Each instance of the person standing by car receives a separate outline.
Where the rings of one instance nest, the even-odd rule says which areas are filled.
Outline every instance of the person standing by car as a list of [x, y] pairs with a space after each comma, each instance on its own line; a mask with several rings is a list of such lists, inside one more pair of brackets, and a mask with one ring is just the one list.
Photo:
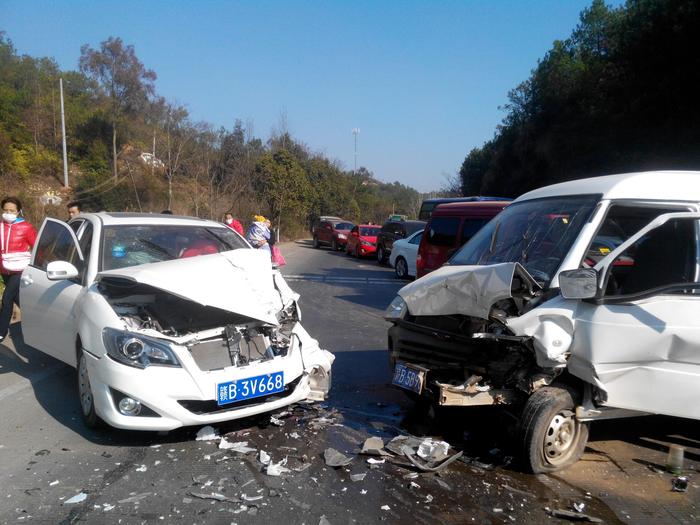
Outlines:
[[31, 257], [31, 250], [34, 245], [37, 235], [34, 227], [21, 217], [22, 208], [21, 201], [14, 197], [6, 197], [1, 201], [2, 213], [2, 222], [0, 226], [0, 272], [5, 286], [0, 309], [0, 343], [4, 340], [8, 332], [13, 310], [13, 304], [19, 305], [19, 288], [21, 273], [27, 266]]
[[67, 210], [69, 218], [68, 220], [69, 220], [75, 217], [79, 214], [80, 214], [82, 210], [82, 206], [80, 202], [78, 201], [72, 201], [67, 204]]
[[241, 222], [234, 218], [232, 212], [226, 212], [224, 222], [228, 227], [232, 229], [238, 233], [242, 236], [244, 236], [244, 230]]
[[271, 256], [271, 253], [269, 241], [271, 236], [270, 227], [271, 223], [263, 216], [257, 215], [253, 217], [253, 222], [249, 228], [246, 237], [248, 241], [254, 248], [266, 250]]

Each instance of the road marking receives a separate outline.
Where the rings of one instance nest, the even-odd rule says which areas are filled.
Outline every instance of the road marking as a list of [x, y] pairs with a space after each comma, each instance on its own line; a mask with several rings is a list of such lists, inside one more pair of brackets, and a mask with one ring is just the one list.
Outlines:
[[404, 282], [397, 279], [379, 278], [348, 277], [338, 276], [327, 276], [310, 274], [308, 275], [284, 275], [284, 278], [288, 281], [302, 281], [323, 282], [329, 284], [369, 284], [374, 285], [381, 284], [404, 285]]

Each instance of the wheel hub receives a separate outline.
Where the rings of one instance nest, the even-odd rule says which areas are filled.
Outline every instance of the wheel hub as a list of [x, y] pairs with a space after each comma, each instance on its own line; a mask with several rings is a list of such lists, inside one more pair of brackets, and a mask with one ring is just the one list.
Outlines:
[[552, 419], [545, 435], [544, 444], [544, 455], [547, 461], [552, 464], [556, 464], [562, 462], [566, 459], [568, 454], [572, 449], [576, 439], [577, 429], [574, 413], [568, 410], [563, 410], [555, 415]]

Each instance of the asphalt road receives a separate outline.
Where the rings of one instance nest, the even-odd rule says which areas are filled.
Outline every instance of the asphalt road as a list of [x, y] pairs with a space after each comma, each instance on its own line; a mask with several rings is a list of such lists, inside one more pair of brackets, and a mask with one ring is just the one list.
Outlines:
[[[275, 463], [287, 458], [288, 472], [278, 477], [265, 474], [257, 452], [243, 455], [218, 449], [216, 442], [195, 441], [197, 427], [164, 434], [85, 429], [80, 418], [73, 370], [22, 344], [19, 324], [12, 327], [12, 338], [0, 346], [0, 401], [3, 405], [0, 432], [0, 523], [48, 523], [377, 523], [567, 523], [549, 516], [545, 508], [571, 510], [574, 503], [585, 503], [584, 512], [610, 523], [699, 523], [700, 481], [700, 432], [697, 422], [658, 417], [595, 423], [583, 461], [555, 476], [529, 476], [518, 471], [507, 430], [511, 422], [507, 416], [489, 411], [440, 411], [433, 413], [414, 408], [402, 393], [389, 386], [385, 323], [381, 314], [402, 284], [394, 278], [393, 271], [370, 261], [358, 261], [327, 249], [315, 250], [305, 241], [281, 246], [288, 263], [283, 269], [292, 287], [301, 294], [302, 325], [335, 355], [332, 395], [326, 403], [294, 407], [278, 427], [267, 416], [217, 426], [229, 441], [247, 441], [250, 447], [269, 453]], [[389, 439], [408, 433], [445, 439], [465, 456], [438, 474], [424, 473], [394, 460], [371, 466], [358, 452], [367, 436]], [[662, 471], [670, 442], [686, 446], [686, 474], [691, 478], [687, 493], [671, 492], [671, 475]], [[329, 446], [353, 459], [346, 467], [334, 468], [325, 465], [324, 452]], [[83, 501], [69, 503], [76, 495], [84, 495]]]

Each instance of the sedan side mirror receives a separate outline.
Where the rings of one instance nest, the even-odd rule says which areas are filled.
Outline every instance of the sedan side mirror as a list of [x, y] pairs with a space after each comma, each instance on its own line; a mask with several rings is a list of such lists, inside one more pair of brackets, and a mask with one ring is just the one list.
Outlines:
[[72, 264], [65, 261], [52, 261], [47, 266], [47, 278], [52, 281], [65, 280], [75, 278], [79, 276], [79, 270]]
[[564, 271], [559, 274], [559, 282], [561, 294], [565, 299], [586, 299], [595, 297], [597, 293], [598, 277], [597, 272], [591, 268], [582, 268], [578, 269]]

